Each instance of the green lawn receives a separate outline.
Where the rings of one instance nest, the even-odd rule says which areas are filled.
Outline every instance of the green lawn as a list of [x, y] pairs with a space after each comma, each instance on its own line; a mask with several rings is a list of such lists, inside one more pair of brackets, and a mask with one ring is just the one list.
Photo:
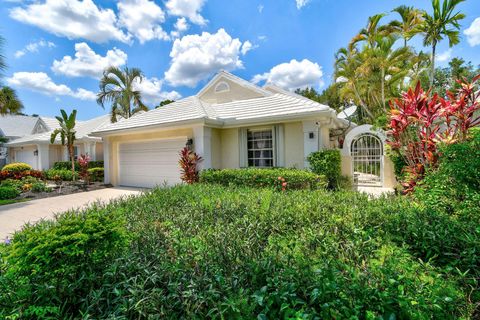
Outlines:
[[364, 195], [346, 192], [302, 191], [279, 192], [268, 189], [229, 188], [212, 185], [194, 185], [158, 190], [137, 198], [120, 200], [106, 207], [97, 205], [80, 213], [71, 212], [59, 217], [56, 222], [43, 222], [16, 235], [9, 246], [0, 246], [4, 263], [0, 263], [0, 317], [33, 317], [41, 313], [45, 318], [140, 319], [148, 318], [301, 319], [428, 319], [474, 319], [473, 309], [478, 301], [478, 285], [473, 279], [480, 274], [478, 215], [463, 213], [457, 216], [433, 209], [407, 198], [386, 198], [370, 200]]
[[7, 199], [5, 200], [0, 200], [0, 206], [5, 205], [16, 203], [29, 201], [28, 200], [30, 199]]

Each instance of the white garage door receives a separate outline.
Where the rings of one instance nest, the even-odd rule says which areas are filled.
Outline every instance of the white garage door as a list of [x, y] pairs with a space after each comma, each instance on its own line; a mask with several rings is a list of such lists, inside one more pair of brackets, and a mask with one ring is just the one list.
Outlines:
[[38, 168], [37, 164], [37, 160], [38, 156], [35, 156], [35, 152], [36, 148], [32, 147], [26, 147], [22, 149], [20, 149], [15, 151], [15, 162], [21, 162], [29, 164], [33, 169], [37, 169]]
[[166, 139], [160, 140], [142, 142], [126, 143], [119, 144], [119, 184], [123, 186], [141, 187], [145, 187], [149, 188], [166, 183], [172, 185], [181, 182], [180, 177], [180, 169], [178, 164], [180, 151], [185, 145], [186, 139]]

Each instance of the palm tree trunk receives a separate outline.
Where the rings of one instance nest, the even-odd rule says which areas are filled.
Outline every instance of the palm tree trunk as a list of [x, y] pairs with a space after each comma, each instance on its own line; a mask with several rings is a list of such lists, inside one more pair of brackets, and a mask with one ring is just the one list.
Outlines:
[[373, 115], [365, 104], [363, 100], [361, 98], [358, 92], [354, 83], [352, 83], [355, 94], [360, 103], [361, 107], [364, 109], [367, 114], [373, 121], [374, 117]]
[[71, 161], [72, 169], [72, 181], [75, 181], [75, 165], [74, 152], [74, 148], [73, 144], [72, 144], [68, 146]]
[[386, 114], [387, 110], [386, 112], [385, 90], [385, 71], [383, 67], [381, 70], [381, 88], [382, 102], [382, 106]]
[[430, 83], [430, 88], [434, 87], [433, 86], [434, 81], [435, 67], [435, 58], [436, 48], [436, 44], [435, 41], [432, 45], [431, 62], [431, 66]]

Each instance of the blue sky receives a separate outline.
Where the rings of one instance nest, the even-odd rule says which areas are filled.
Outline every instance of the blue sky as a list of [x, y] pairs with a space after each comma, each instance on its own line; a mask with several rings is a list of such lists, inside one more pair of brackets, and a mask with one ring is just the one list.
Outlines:
[[[366, 24], [368, 16], [388, 11], [401, 4], [412, 5], [430, 11], [430, 0], [229, 0], [162, 0], [84, 1], [64, 0], [36, 1], [0, 0], [0, 31], [6, 40], [5, 53], [8, 65], [3, 82], [15, 88], [24, 104], [26, 114], [57, 115], [60, 109], [78, 109], [80, 119], [88, 119], [107, 112], [95, 103], [94, 96], [98, 89], [98, 78], [104, 65], [115, 64], [120, 66], [139, 67], [147, 78], [140, 86], [150, 107], [166, 98], [181, 98], [195, 93], [220, 69], [226, 69], [243, 78], [260, 82], [270, 81], [289, 89], [309, 85], [321, 90], [332, 81], [333, 62], [335, 50], [346, 45], [352, 36]], [[458, 7], [468, 16], [462, 22], [462, 42], [449, 51], [447, 42], [442, 42], [438, 48], [440, 65], [447, 63], [449, 57], [459, 56], [480, 65], [480, 4], [478, 0], [467, 0]], [[411, 43], [421, 49], [421, 40], [418, 36]], [[390, 14], [384, 22], [397, 17]]]

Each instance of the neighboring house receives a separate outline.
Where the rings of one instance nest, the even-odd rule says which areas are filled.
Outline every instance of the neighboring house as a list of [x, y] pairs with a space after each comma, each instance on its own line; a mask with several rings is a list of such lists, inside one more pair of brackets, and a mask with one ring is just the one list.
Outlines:
[[[34, 169], [39, 170], [49, 169], [56, 161], [66, 161], [70, 159], [66, 148], [60, 144], [60, 137], [58, 136], [54, 144], [50, 144], [50, 138], [53, 131], [59, 127], [58, 120], [54, 118], [42, 117], [38, 117], [38, 120], [30, 134], [16, 139], [11, 140], [5, 145], [9, 148], [7, 162], [24, 162], [30, 164]], [[82, 154], [89, 154], [92, 160], [103, 160], [103, 149], [101, 138], [89, 136], [91, 132], [100, 128], [110, 123], [110, 115], [105, 115], [86, 121], [77, 121], [76, 126], [76, 131], [75, 156]]]
[[2, 137], [2, 143], [0, 143], [0, 168], [4, 166], [6, 163], [8, 155], [8, 149], [3, 141], [3, 140], [10, 141], [32, 134], [34, 128], [38, 121], [37, 117], [28, 116], [20, 115], [4, 115], [0, 117], [0, 137]]
[[348, 121], [337, 118], [336, 112], [329, 107], [271, 85], [259, 87], [222, 70], [197, 94], [148, 112], [106, 126], [92, 134], [104, 139], [105, 181], [114, 185], [142, 187], [150, 187], [164, 183], [173, 184], [180, 182], [180, 175], [178, 162], [180, 150], [187, 145], [193, 145], [194, 150], [203, 157], [200, 168], [283, 167], [304, 168], [308, 166], [306, 158], [310, 153], [325, 148], [332, 148], [336, 143], [335, 138], [330, 138], [331, 130], [348, 127]]

